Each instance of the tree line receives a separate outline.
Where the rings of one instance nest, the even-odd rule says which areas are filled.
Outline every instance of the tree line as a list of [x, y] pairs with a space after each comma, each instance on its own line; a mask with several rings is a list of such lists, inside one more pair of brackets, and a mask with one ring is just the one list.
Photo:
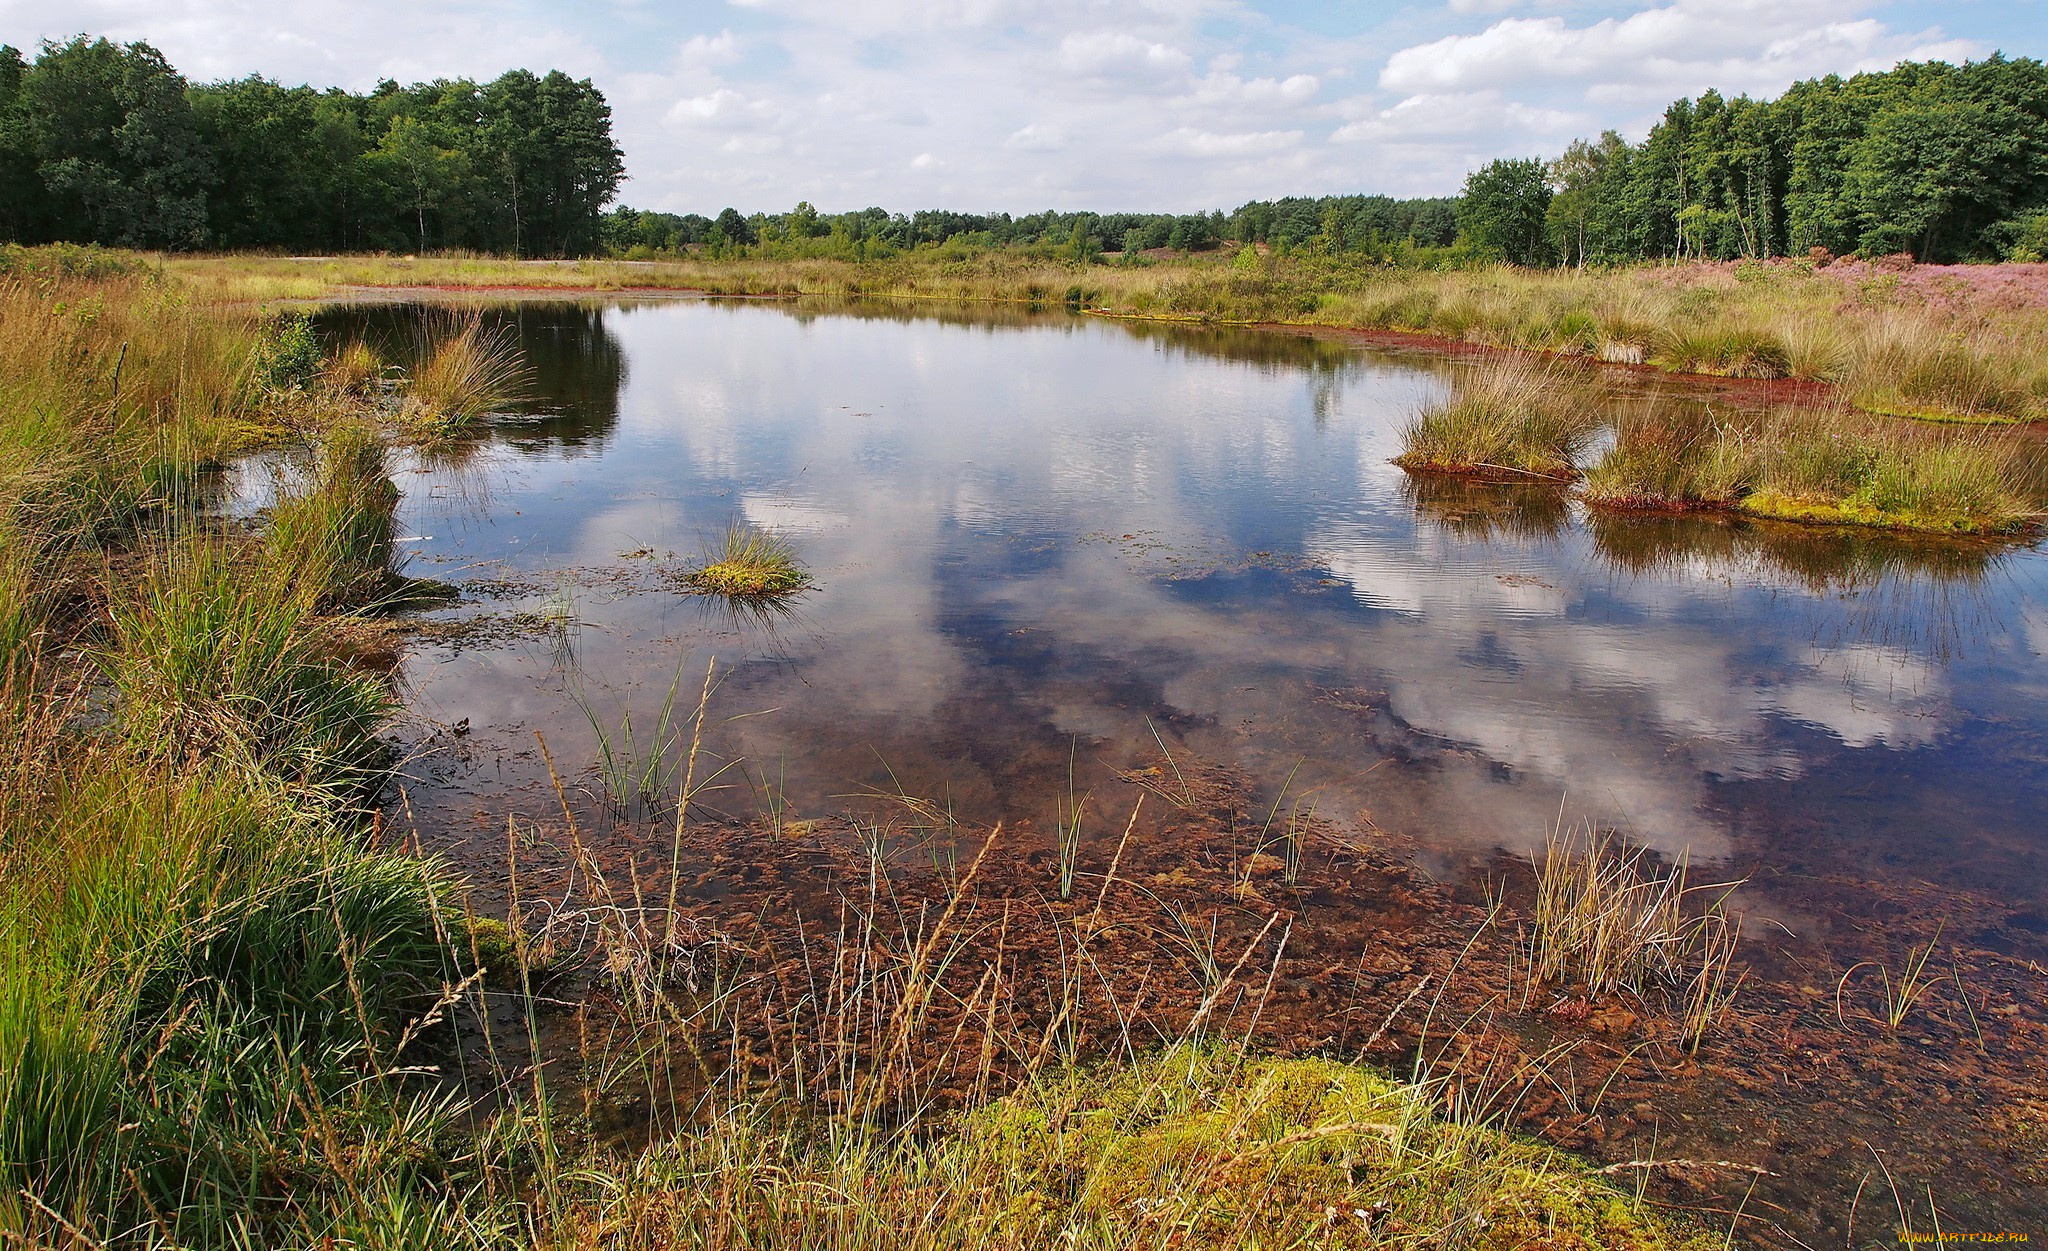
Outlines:
[[940, 211], [821, 214], [806, 203], [784, 214], [679, 215], [620, 209], [605, 218], [603, 240], [613, 253], [645, 255], [702, 246], [717, 254], [864, 257], [923, 246], [1036, 248], [1076, 258], [1168, 248], [1195, 252], [1229, 241], [1400, 264], [1449, 265], [1500, 259], [1527, 266], [1631, 263], [1659, 259], [1743, 259], [1812, 253], [1913, 256], [1937, 262], [2048, 258], [2048, 68], [2037, 60], [1996, 56], [1972, 64], [1904, 63], [1889, 71], [1801, 81], [1772, 101], [1707, 93], [1672, 103], [1642, 143], [1630, 144], [1614, 132], [1573, 143], [1560, 157], [1497, 160], [1473, 172], [1457, 197], [1402, 199], [1367, 195], [1282, 198], [1199, 215], [1049, 212], [1018, 217]]
[[1456, 242], [1459, 231], [1455, 198], [1408, 199], [1360, 195], [1252, 201], [1227, 214], [1220, 210], [1190, 214], [1066, 212], [972, 214], [938, 209], [896, 214], [878, 207], [825, 215], [806, 202], [785, 213], [744, 215], [729, 207], [714, 217], [619, 208], [605, 216], [602, 235], [607, 248], [616, 255], [651, 256], [701, 247], [717, 255], [867, 259], [925, 246], [1038, 248], [1084, 259], [1106, 252], [1128, 257], [1152, 250], [1205, 251], [1232, 240], [1266, 244], [1282, 249], [1362, 252], [1390, 260], [1407, 249], [1446, 249]]
[[1522, 264], [1620, 263], [1660, 258], [1730, 260], [1825, 252], [1873, 256], [1905, 253], [1931, 263], [2041, 258], [2048, 249], [2048, 66], [2037, 60], [1996, 56], [1973, 64], [1903, 63], [1889, 71], [1802, 81], [1772, 101], [1710, 92], [1672, 104], [1642, 143], [1631, 145], [1610, 130], [1597, 141], [1578, 141], [1556, 160], [1497, 160], [1470, 175], [1458, 210], [1467, 239], [1491, 254]]
[[153, 46], [82, 37], [43, 45], [32, 64], [15, 47], [0, 47], [0, 239], [24, 243], [63, 241], [135, 247], [407, 252], [458, 248], [511, 255], [578, 256], [601, 249], [601, 212], [615, 197], [625, 172], [604, 96], [587, 80], [515, 69], [486, 84], [455, 78], [405, 86], [386, 80], [367, 93], [287, 86], [260, 77], [206, 84], [189, 83]]

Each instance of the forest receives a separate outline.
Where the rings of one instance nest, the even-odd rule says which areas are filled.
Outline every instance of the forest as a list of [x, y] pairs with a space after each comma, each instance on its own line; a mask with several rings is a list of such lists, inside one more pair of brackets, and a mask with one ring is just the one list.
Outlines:
[[73, 242], [147, 248], [335, 252], [470, 250], [517, 256], [585, 255], [597, 250], [599, 215], [615, 196], [625, 172], [606, 100], [590, 81], [515, 69], [486, 84], [455, 78], [405, 86], [386, 80], [366, 94], [288, 86], [259, 77], [209, 84], [190, 84], [154, 47], [82, 37], [44, 45], [32, 64], [14, 47], [0, 48], [0, 238], [16, 243]]

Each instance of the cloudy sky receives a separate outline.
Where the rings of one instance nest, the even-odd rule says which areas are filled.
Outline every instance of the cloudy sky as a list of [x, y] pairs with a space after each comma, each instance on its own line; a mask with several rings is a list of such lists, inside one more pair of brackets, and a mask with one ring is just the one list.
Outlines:
[[1253, 197], [1359, 191], [1431, 195], [1455, 190], [1467, 169], [1494, 156], [1544, 154], [1609, 126], [1638, 138], [1668, 100], [1708, 88], [1772, 94], [1802, 76], [1887, 67], [1902, 59], [2048, 54], [2048, 0], [1055, 0], [306, 0], [0, 0], [0, 39], [24, 47], [81, 31], [153, 42], [194, 79], [252, 75], [365, 89], [380, 78], [490, 77], [509, 67], [558, 68], [593, 78], [612, 101], [631, 176], [626, 203], [675, 211], [778, 210], [806, 198], [824, 209], [946, 207], [971, 210], [1228, 208]]

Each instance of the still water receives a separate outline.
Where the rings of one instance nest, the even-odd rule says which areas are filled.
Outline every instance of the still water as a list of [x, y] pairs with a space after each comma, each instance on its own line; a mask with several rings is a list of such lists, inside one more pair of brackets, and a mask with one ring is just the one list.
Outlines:
[[[501, 827], [499, 796], [531, 792], [544, 778], [533, 733], [572, 771], [597, 758], [594, 723], [651, 725], [679, 674], [688, 706], [711, 656], [727, 674], [713, 703], [720, 749], [812, 811], [868, 785], [911, 785], [985, 821], [1047, 816], [1051, 779], [1022, 765], [1024, 744], [1068, 744], [1112, 762], [1156, 741], [1247, 773], [1271, 795], [1290, 773], [1329, 816], [1371, 823], [1447, 864], [1495, 847], [1524, 851], [1558, 820], [1598, 819], [1660, 849], [1768, 875], [1818, 872], [1923, 881], [2005, 900], [2020, 940], [2048, 929], [2048, 561], [2037, 551], [1686, 520], [1591, 517], [1551, 493], [1413, 480], [1390, 464], [1406, 416], [1450, 384], [1443, 362], [1277, 334], [1110, 323], [1069, 316], [681, 301], [502, 309], [537, 371], [531, 411], [470, 447], [400, 473], [412, 573], [470, 585], [489, 614], [572, 624], [491, 646], [474, 639], [412, 650], [403, 673], [426, 750], [415, 766], [414, 805]], [[792, 535], [819, 584], [780, 624], [736, 621], [675, 590], [670, 576], [736, 519]], [[417, 309], [341, 313], [331, 328], [399, 339], [420, 324]], [[750, 816], [759, 791], [736, 781], [716, 804]]]

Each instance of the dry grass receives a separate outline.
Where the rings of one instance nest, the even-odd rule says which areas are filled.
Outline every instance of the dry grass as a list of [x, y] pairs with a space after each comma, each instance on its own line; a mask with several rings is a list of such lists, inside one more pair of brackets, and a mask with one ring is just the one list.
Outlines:
[[528, 371], [510, 326], [484, 327], [480, 316], [473, 313], [448, 323], [430, 318], [421, 328], [417, 363], [403, 383], [401, 417], [439, 435], [460, 434], [495, 413], [501, 413], [527, 397]]
[[[1693, 1048], [1729, 1009], [1741, 979], [1732, 966], [1741, 926], [1724, 911], [1725, 900], [1738, 883], [1690, 886], [1684, 857], [1667, 872], [1654, 871], [1645, 848], [1623, 846], [1609, 833], [1554, 831], [1548, 837], [1542, 859], [1535, 862], [1536, 894], [1530, 925], [1527, 996], [1544, 987], [1597, 997], [1624, 992], [1639, 998], [1659, 998], [1673, 1007], [1682, 1041]], [[1688, 908], [1689, 894], [1713, 895], [1703, 907]]]

